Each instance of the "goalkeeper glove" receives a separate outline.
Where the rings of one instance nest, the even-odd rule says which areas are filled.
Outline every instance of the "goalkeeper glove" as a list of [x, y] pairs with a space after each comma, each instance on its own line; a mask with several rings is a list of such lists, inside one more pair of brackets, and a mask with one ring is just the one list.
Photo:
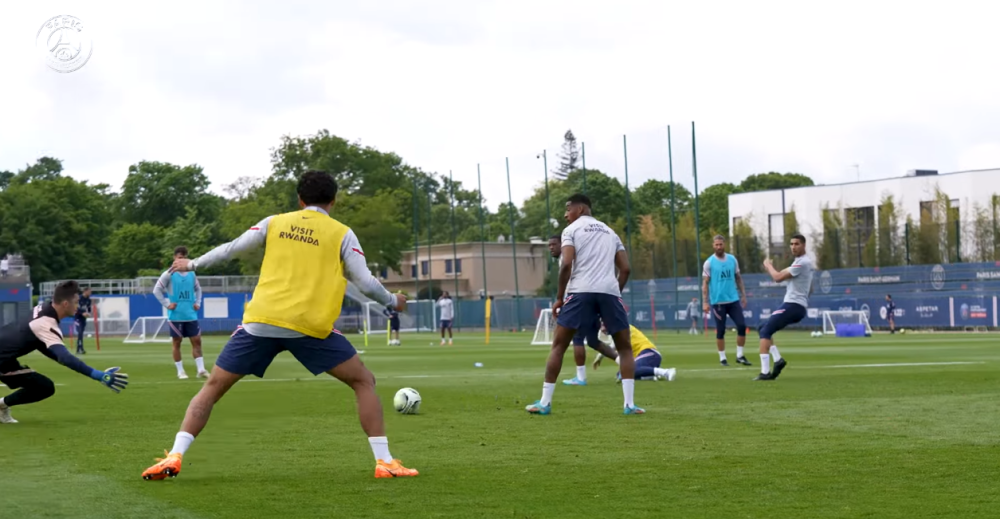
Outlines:
[[125, 389], [128, 383], [128, 375], [124, 373], [119, 373], [120, 367], [113, 367], [103, 371], [94, 370], [92, 377], [116, 393], [120, 393], [122, 389]]

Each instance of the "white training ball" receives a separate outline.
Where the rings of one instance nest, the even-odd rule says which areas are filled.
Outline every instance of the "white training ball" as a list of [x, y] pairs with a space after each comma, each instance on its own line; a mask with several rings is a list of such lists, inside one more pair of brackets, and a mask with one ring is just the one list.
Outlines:
[[906, 332], [906, 330], [904, 329], [900, 329], [900, 333], [903, 334], [907, 333]]
[[477, 362], [473, 365], [477, 368], [481, 368], [483, 367], [483, 363], [479, 362]]
[[93, 336], [92, 334], [88, 333], [87, 336], [87, 338], [92, 338]]
[[396, 394], [394, 398], [394, 407], [396, 411], [402, 414], [416, 414], [419, 410], [421, 402], [421, 396], [414, 388], [401, 388]]

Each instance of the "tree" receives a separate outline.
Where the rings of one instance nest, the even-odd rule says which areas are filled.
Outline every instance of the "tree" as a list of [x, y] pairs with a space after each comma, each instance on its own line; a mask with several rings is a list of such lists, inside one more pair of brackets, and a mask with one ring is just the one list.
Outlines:
[[736, 222], [732, 231], [731, 252], [736, 256], [740, 263], [740, 270], [744, 273], [759, 273], [763, 271], [763, 261], [765, 257], [765, 251], [763, 246], [759, 237], [755, 235], [750, 223], [754, 215], [747, 215]]
[[226, 186], [224, 190], [230, 197], [231, 200], [239, 201], [248, 198], [261, 184], [261, 179], [255, 177], [241, 176], [235, 181]]
[[355, 195], [348, 195], [339, 199], [333, 210], [333, 215], [354, 231], [365, 252], [365, 256], [369, 264], [389, 267], [397, 272], [401, 272], [400, 265], [403, 250], [410, 248], [412, 239], [411, 230], [402, 224], [394, 215], [407, 209], [399, 195], [394, 190], [387, 190], [370, 197]]
[[[670, 224], [671, 182], [649, 179], [634, 190], [632, 197], [633, 209], [639, 215], [656, 214], [662, 223]], [[693, 197], [690, 191], [682, 185], [673, 183], [674, 210], [676, 215], [691, 209], [693, 202]]]
[[739, 192], [743, 193], [761, 191], [811, 186], [815, 185], [813, 180], [805, 175], [797, 173], [788, 173], [768, 172], [766, 173], [752, 174], [742, 181], [739, 186]]
[[171, 255], [165, 253], [164, 240], [165, 233], [163, 228], [146, 222], [140, 224], [130, 223], [122, 225], [111, 234], [106, 249], [107, 261], [106, 265], [108, 276], [116, 278], [134, 278], [141, 269], [154, 269], [161, 271], [166, 268]]
[[822, 230], [815, 231], [812, 240], [815, 244], [814, 249], [818, 267], [824, 270], [843, 268], [844, 236], [844, 226], [840, 208], [829, 209], [829, 205], [825, 205], [821, 210], [821, 217], [823, 224]]
[[552, 173], [558, 179], [565, 179], [574, 171], [578, 170], [579, 151], [576, 138], [571, 129], [565, 132], [561, 152], [558, 156], [560, 162], [557, 170]]
[[874, 264], [881, 267], [904, 265], [904, 245], [901, 231], [904, 224], [904, 217], [902, 209], [896, 202], [894, 196], [890, 193], [884, 193], [878, 209], [878, 224], [876, 257], [874, 262], [869, 264]]
[[151, 162], [143, 161], [129, 167], [129, 173], [123, 185], [119, 204], [123, 222], [139, 224], [148, 223], [161, 227], [168, 227], [178, 219], [186, 215], [189, 208], [194, 208], [200, 217], [207, 220], [217, 219], [224, 200], [207, 192], [210, 182], [200, 166], [192, 165], [182, 167], [163, 162]]
[[700, 223], [702, 227], [713, 233], [718, 233], [724, 235], [729, 235], [729, 214], [728, 199], [729, 195], [738, 192], [736, 186], [730, 183], [721, 183], [707, 187], [699, 196]]
[[0, 171], [0, 191], [4, 190], [9, 186], [11, 181], [15, 176], [14, 172], [8, 171]]

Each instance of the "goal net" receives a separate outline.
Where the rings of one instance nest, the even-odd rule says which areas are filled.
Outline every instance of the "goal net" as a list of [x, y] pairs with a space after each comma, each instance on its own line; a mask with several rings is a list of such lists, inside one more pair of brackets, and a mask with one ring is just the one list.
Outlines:
[[871, 335], [872, 332], [867, 314], [862, 311], [823, 311], [823, 333], [841, 336], [864, 336]]
[[[552, 318], [552, 309], [544, 309], [540, 314], [536, 325], [536, 329], [531, 344], [534, 345], [551, 345], [553, 338], [555, 324], [555, 319]], [[613, 343], [612, 338], [602, 330], [598, 334], [598, 339], [603, 342], [608, 343]]]
[[[407, 302], [407, 310], [399, 313], [400, 332], [432, 331], [436, 329], [438, 325], [436, 313], [436, 306], [432, 300], [416, 300]], [[372, 300], [364, 304], [364, 312], [363, 316], [365, 329], [369, 334], [379, 334], [388, 331], [389, 323], [389, 318], [384, 312], [385, 306]]]
[[169, 325], [166, 317], [139, 317], [132, 326], [123, 342], [126, 343], [164, 343], [172, 341], [169, 332]]

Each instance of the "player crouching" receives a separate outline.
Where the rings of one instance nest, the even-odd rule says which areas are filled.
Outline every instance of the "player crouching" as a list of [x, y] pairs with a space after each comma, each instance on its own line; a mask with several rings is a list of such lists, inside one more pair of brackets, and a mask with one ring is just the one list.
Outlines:
[[[635, 362], [635, 380], [662, 380], [673, 381], [676, 376], [676, 368], [661, 368], [662, 357], [652, 342], [638, 329], [634, 325], [630, 325], [631, 345]], [[600, 365], [605, 355], [599, 353], [593, 362], [593, 367], [595, 371]], [[620, 371], [617, 376], [617, 381], [621, 381]], [[618, 362], [617, 352], [614, 360]], [[601, 344], [607, 348], [605, 344]]]

